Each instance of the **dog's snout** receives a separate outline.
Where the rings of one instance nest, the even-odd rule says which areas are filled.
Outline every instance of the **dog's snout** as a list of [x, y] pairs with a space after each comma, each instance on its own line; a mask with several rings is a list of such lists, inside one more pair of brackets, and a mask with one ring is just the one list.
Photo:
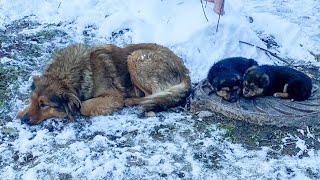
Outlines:
[[24, 115], [23, 116], [21, 119], [21, 120], [23, 123], [27, 123], [28, 124], [30, 120], [29, 114], [27, 113]]

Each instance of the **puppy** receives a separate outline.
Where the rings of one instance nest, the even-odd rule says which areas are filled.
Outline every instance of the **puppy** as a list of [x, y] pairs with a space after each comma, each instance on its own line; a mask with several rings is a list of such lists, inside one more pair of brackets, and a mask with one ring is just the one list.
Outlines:
[[278, 98], [292, 99], [298, 101], [302, 101], [307, 99], [310, 97], [312, 88], [312, 80], [307, 75], [302, 72], [296, 70], [289, 67], [281, 66], [266, 65], [250, 67], [245, 74], [243, 78], [244, 87], [243, 88], [243, 95], [246, 97], [264, 96], [268, 96], [272, 95]]
[[210, 69], [208, 73], [207, 79], [210, 84], [212, 89], [217, 95], [230, 102], [234, 102], [238, 100], [241, 93], [242, 87], [242, 78], [247, 69], [253, 66], [257, 66], [259, 64], [254, 60], [241, 57], [231, 57], [233, 58], [228, 58], [221, 60], [213, 65]]

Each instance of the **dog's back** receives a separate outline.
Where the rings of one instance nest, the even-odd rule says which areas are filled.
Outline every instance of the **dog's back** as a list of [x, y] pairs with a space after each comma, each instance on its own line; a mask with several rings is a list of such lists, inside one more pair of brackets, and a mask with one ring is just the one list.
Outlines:
[[288, 97], [299, 101], [307, 99], [310, 97], [312, 88], [312, 82], [311, 78], [306, 75], [306, 74], [302, 72], [289, 67], [284, 66], [263, 65], [258, 67], [262, 69], [269, 75], [270, 83], [266, 90], [265, 94], [268, 95], [272, 95], [277, 92], [282, 92], [284, 88], [285, 85], [288, 84], [286, 90], [290, 97]]
[[230, 57], [232, 58], [227, 58], [219, 61], [212, 66], [209, 71], [207, 77], [209, 82], [212, 82], [214, 78], [221, 74], [223, 77], [223, 74], [232, 73], [236, 73], [242, 76], [248, 68], [258, 65], [258, 63], [254, 60], [241, 57]]
[[189, 77], [189, 72], [183, 63], [184, 62], [168, 48], [154, 44], [141, 44], [137, 45], [130, 45], [124, 48], [135, 51], [128, 57], [128, 67], [132, 81], [137, 91], [137, 90], [142, 91], [142, 99], [138, 92], [137, 97], [126, 101], [128, 105], [138, 104], [145, 111], [157, 111], [166, 109], [170, 107], [176, 106], [183, 102], [191, 89], [191, 81]]

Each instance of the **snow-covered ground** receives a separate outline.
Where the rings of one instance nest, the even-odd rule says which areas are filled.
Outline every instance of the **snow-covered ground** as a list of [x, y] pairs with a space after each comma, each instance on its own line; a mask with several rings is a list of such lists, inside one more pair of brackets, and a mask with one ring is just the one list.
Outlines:
[[[311, 65], [319, 67], [320, 63], [316, 56], [320, 54], [320, 0], [280, 0], [227, 0], [225, 8], [226, 14], [221, 17], [218, 33], [216, 29], [218, 16], [212, 12], [213, 4], [204, 2], [206, 19], [199, 0], [85, 0], [79, 1], [41, 0], [0, 0], [0, 38], [1, 44], [0, 63], [4, 66], [10, 66], [25, 69], [25, 77], [18, 77], [18, 82], [9, 87], [10, 100], [6, 103], [6, 107], [0, 111], [5, 119], [0, 119], [0, 179], [185, 179], [320, 179], [320, 151], [307, 143], [305, 139], [312, 139], [314, 143], [319, 143], [320, 139], [308, 129], [297, 130], [304, 138], [289, 134], [284, 136], [282, 146], [292, 142], [298, 151], [293, 154], [274, 155], [278, 152], [267, 146], [252, 150], [239, 143], [235, 143], [225, 136], [229, 129], [222, 128], [216, 123], [205, 122], [202, 118], [185, 112], [163, 112], [152, 118], [141, 118], [134, 108], [129, 108], [112, 115], [89, 118], [79, 117], [76, 122], [68, 123], [63, 120], [54, 119], [37, 126], [26, 126], [14, 117], [18, 110], [27, 104], [31, 75], [40, 73], [54, 48], [60, 48], [74, 42], [84, 42], [89, 44], [106, 43], [114, 43], [120, 46], [130, 43], [153, 42], [167, 46], [179, 55], [190, 70], [193, 84], [205, 77], [210, 66], [219, 59], [234, 56], [242, 56], [255, 59], [261, 64], [284, 64], [277, 59], [269, 56], [263, 51], [238, 41], [250, 43], [263, 48], [267, 48], [295, 64]], [[34, 51], [43, 53], [37, 55]]]

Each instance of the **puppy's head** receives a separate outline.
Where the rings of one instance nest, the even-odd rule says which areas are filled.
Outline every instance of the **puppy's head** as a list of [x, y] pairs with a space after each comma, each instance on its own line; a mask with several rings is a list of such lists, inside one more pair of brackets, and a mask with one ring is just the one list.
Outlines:
[[213, 82], [209, 82], [216, 93], [217, 95], [230, 102], [234, 102], [238, 100], [241, 90], [242, 82], [241, 77], [239, 74], [235, 73], [225, 73], [216, 77], [211, 81]]
[[25, 108], [18, 113], [17, 117], [21, 119], [25, 123], [32, 125], [37, 124], [49, 118], [55, 117], [60, 118], [66, 117], [73, 118], [72, 114], [80, 108], [81, 104], [80, 100], [76, 97], [74, 93], [71, 92], [67, 82], [56, 79], [43, 76], [37, 76], [33, 78], [33, 82], [31, 88], [32, 91], [31, 96], [31, 103]]
[[243, 78], [243, 94], [245, 97], [249, 97], [260, 96], [263, 94], [265, 88], [269, 85], [270, 81], [269, 77], [264, 70], [265, 69], [262, 69], [258, 66], [253, 66], [247, 70]]

